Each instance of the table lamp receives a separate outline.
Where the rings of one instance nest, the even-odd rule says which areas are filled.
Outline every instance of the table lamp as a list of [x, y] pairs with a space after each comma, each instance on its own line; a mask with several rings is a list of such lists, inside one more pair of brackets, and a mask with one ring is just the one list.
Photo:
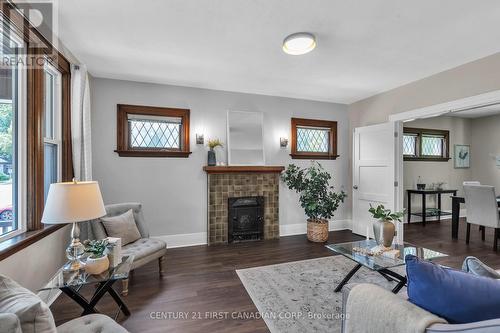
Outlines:
[[107, 215], [98, 183], [93, 181], [78, 182], [74, 179], [73, 182], [64, 182], [51, 184], [49, 190], [42, 218], [42, 223], [47, 224], [67, 224], [72, 223], [71, 238], [71, 242], [66, 251], [66, 255], [70, 261], [64, 266], [64, 269], [73, 271], [82, 268], [84, 264], [80, 260], [84, 253], [84, 247], [80, 240], [80, 229], [77, 222], [87, 221]]

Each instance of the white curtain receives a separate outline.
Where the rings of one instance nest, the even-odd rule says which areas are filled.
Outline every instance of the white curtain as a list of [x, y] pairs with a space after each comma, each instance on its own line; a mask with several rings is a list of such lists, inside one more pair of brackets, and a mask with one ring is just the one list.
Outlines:
[[74, 175], [78, 181], [83, 181], [92, 180], [91, 124], [91, 111], [90, 102], [89, 79], [85, 65], [72, 66], [71, 85], [71, 98], [72, 102], [71, 109], [71, 125], [72, 147]]

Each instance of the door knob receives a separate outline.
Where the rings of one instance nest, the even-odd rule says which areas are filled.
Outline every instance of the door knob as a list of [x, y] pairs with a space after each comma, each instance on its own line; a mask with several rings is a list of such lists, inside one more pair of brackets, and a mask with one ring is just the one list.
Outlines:
[[353, 189], [357, 190], [359, 188], [357, 187], [359, 186], [355, 185], [354, 184]]

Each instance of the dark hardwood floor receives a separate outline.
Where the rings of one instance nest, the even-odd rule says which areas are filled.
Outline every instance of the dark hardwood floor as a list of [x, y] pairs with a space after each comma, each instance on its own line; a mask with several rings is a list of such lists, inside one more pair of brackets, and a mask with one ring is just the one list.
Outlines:
[[[210, 247], [204, 246], [170, 249], [167, 255], [166, 276], [159, 280], [157, 262], [149, 264], [135, 271], [130, 281], [129, 294], [125, 299], [132, 313], [130, 317], [119, 316], [118, 321], [131, 332], [268, 332], [266, 325], [262, 319], [219, 319], [212, 313], [229, 312], [257, 312], [255, 307], [236, 274], [237, 269], [308, 259], [332, 255], [323, 245], [308, 242], [304, 235], [283, 237], [278, 240]], [[486, 242], [481, 241], [480, 233], [476, 228], [472, 228], [470, 245], [465, 245], [465, 224], [461, 220], [459, 240], [451, 240], [451, 222], [448, 220], [440, 222], [428, 222], [425, 228], [419, 223], [405, 224], [405, 240], [420, 245], [449, 254], [449, 257], [440, 259], [436, 262], [453, 267], [460, 268], [463, 260], [467, 255], [474, 255], [495, 268], [500, 268], [500, 251], [496, 252], [492, 251], [493, 231], [487, 229]], [[79, 307], [63, 294], [51, 306], [57, 325], [79, 316], [81, 311]], [[338, 243], [362, 238], [347, 231], [330, 232], [330, 243]], [[106, 296], [97, 307], [101, 312], [113, 316], [117, 308], [109, 296]], [[189, 318], [151, 319], [151, 312], [159, 312], [166, 314], [187, 313]], [[193, 313], [201, 313], [203, 318], [211, 316], [215, 318], [199, 320], [191, 318]], [[85, 292], [88, 296], [94, 289], [88, 286]], [[118, 282], [116, 288], [121, 288]]]

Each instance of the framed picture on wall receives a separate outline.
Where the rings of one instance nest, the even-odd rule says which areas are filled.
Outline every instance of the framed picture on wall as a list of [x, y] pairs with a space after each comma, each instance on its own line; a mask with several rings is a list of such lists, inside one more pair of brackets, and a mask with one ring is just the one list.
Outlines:
[[470, 168], [470, 145], [467, 145], [458, 144], [454, 145], [454, 168], [460, 169], [465, 168]]

